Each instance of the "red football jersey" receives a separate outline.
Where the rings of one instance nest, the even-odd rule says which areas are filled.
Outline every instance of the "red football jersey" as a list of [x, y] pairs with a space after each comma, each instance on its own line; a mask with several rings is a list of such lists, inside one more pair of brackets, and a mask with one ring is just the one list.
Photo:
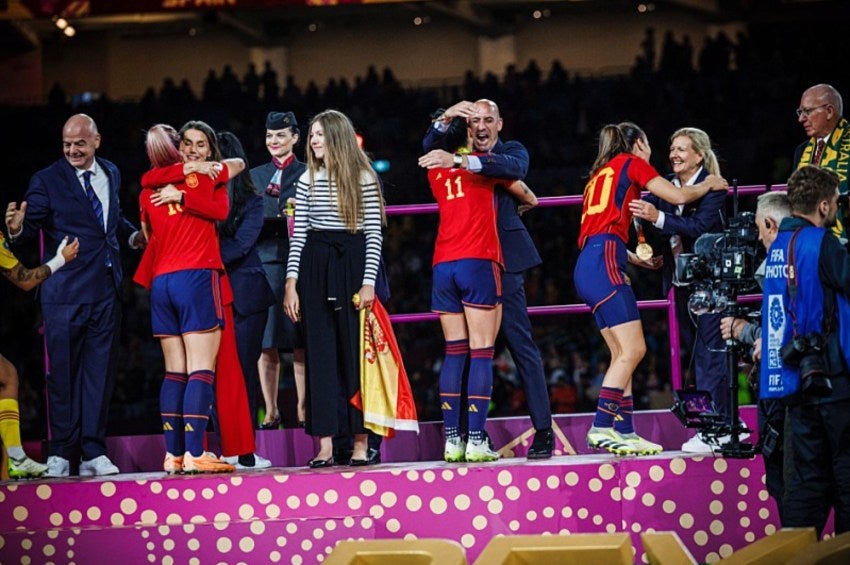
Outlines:
[[659, 175], [652, 165], [631, 153], [620, 153], [598, 170], [585, 186], [580, 231], [578, 243], [582, 249], [588, 237], [605, 233], [612, 233], [627, 243], [628, 239], [629, 225], [632, 219], [632, 215], [628, 207], [629, 202], [640, 198], [640, 192], [648, 182]]
[[166, 166], [153, 168], [144, 173], [141, 180], [141, 186], [144, 190], [146, 188], [155, 189], [161, 187], [167, 184], [176, 184], [184, 180], [184, 163], [181, 162]]
[[433, 261], [433, 265], [444, 262], [462, 259], [484, 259], [493, 261], [503, 265], [503, 261], [496, 223], [496, 198], [494, 192], [496, 185], [505, 181], [486, 177], [461, 169], [438, 168], [429, 170], [428, 177], [433, 194], [439, 206], [439, 225]]
[[151, 278], [175, 271], [194, 269], [212, 269], [223, 270], [218, 237], [215, 222], [226, 219], [229, 208], [226, 184], [228, 179], [227, 168], [214, 181], [206, 175], [189, 174], [182, 181], [172, 182], [180, 190], [184, 192], [184, 204], [171, 203], [155, 207], [149, 199], [154, 190], [147, 188], [143, 189], [140, 195], [140, 219], [151, 228], [151, 237], [146, 254], [150, 254]]

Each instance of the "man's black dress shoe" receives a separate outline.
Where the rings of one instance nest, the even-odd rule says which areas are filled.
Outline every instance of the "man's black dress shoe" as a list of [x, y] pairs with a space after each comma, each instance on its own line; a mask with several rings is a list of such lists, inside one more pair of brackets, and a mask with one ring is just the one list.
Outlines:
[[369, 448], [367, 454], [367, 464], [370, 465], [381, 464], [381, 454], [379, 449], [373, 448]]
[[308, 466], [313, 469], [318, 468], [323, 468], [332, 467], [335, 463], [333, 455], [327, 459], [313, 459], [308, 462]]
[[552, 457], [554, 446], [554, 435], [552, 429], [539, 430], [536, 431], [533, 442], [528, 451], [527, 456], [528, 459], [546, 459]]

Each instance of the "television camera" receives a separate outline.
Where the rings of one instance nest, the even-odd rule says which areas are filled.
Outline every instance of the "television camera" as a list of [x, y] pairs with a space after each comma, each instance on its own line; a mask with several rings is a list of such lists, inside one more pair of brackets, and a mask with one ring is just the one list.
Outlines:
[[674, 282], [677, 286], [693, 286], [694, 290], [691, 294], [688, 303], [689, 310], [696, 315], [711, 313], [726, 312], [735, 307], [736, 298], [739, 293], [757, 289], [757, 284], [755, 279], [756, 257], [759, 251], [758, 234], [753, 213], [743, 212], [733, 216], [722, 233], [705, 233], [697, 239], [694, 246], [694, 253], [682, 253], [677, 258]]
[[[737, 186], [733, 184], [733, 214], [722, 233], [705, 233], [696, 240], [693, 253], [682, 253], [677, 258], [673, 282], [676, 286], [693, 288], [688, 300], [688, 310], [695, 315], [721, 313], [725, 316], [740, 317], [744, 315], [737, 302], [739, 294], [759, 289], [756, 279], [757, 256], [761, 250], [754, 213], [737, 211]], [[754, 456], [755, 451], [752, 445], [740, 442], [740, 434], [748, 431], [739, 418], [737, 367], [738, 355], [742, 346], [736, 339], [726, 340], [728, 380], [732, 412], [731, 426], [716, 411], [710, 395], [707, 391], [681, 390], [675, 391], [675, 402], [672, 410], [685, 426], [699, 429], [703, 435], [716, 440], [731, 435], [731, 439], [720, 447], [718, 452], [726, 457], [749, 458]]]

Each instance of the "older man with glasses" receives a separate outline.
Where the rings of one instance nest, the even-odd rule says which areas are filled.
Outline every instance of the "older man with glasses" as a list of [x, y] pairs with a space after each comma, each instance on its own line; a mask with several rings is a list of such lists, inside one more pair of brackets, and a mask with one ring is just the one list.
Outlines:
[[[850, 124], [843, 116], [843, 106], [841, 94], [832, 86], [827, 84], [818, 84], [805, 90], [796, 113], [809, 139], [797, 147], [794, 156], [794, 171], [808, 165], [817, 165], [832, 170], [838, 174], [840, 180], [839, 193], [845, 196], [848, 192], [848, 166], [850, 166]], [[845, 228], [847, 210], [841, 210], [837, 225], [832, 231], [846, 242], [848, 237]]]

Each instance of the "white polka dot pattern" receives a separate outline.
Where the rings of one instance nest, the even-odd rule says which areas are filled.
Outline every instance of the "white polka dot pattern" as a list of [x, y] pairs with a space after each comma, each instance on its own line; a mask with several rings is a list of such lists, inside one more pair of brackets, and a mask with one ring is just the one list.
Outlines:
[[164, 478], [159, 474], [117, 476], [106, 482], [90, 481], [0, 483], [0, 547], [11, 562], [45, 562], [45, 558], [82, 562], [105, 554], [124, 555], [129, 563], [245, 563], [265, 560], [272, 563], [320, 563], [340, 540], [383, 538], [444, 538], [459, 541], [471, 563], [494, 535], [563, 533], [629, 531], [637, 550], [636, 562], [646, 563], [639, 538], [642, 532], [675, 529], [698, 561], [714, 561], [778, 529], [773, 501], [766, 495], [761, 461], [668, 457], [625, 458], [597, 455], [578, 455], [527, 465], [521, 458], [479, 465], [450, 465], [439, 462], [389, 464], [357, 473], [345, 468], [313, 473], [298, 468], [229, 477], [205, 476]]

